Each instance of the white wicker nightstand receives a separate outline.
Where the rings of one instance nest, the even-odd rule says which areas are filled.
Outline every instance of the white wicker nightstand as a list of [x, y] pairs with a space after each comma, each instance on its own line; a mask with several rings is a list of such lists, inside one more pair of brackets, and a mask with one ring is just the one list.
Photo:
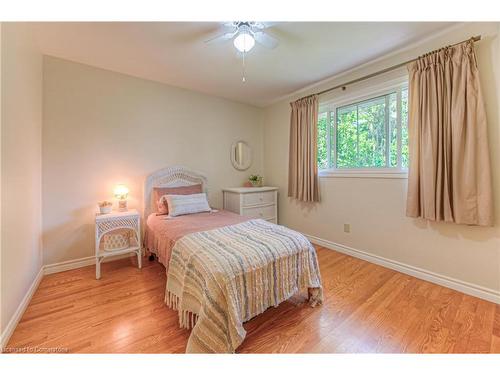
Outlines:
[[[138, 267], [142, 269], [142, 252], [140, 234], [140, 216], [138, 211], [133, 209], [123, 212], [113, 212], [109, 214], [96, 214], [95, 221], [95, 246], [96, 268], [96, 279], [100, 279], [101, 275], [100, 269], [101, 263], [104, 258], [133, 252], [137, 254], [138, 262]], [[134, 233], [134, 238], [131, 238], [131, 242], [130, 246], [124, 249], [116, 250], [104, 250], [101, 241], [104, 235], [119, 229], [129, 229]]]

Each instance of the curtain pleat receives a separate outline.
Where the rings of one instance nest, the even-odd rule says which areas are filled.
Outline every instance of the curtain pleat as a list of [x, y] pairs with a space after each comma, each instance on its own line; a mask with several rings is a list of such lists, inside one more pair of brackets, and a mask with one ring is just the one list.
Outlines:
[[486, 118], [473, 42], [471, 40], [455, 46], [448, 47], [426, 55], [408, 65], [409, 77], [409, 148], [410, 158], [406, 214], [410, 217], [421, 217], [429, 220], [488, 226], [493, 225], [493, 209], [488, 139]]
[[318, 96], [311, 96], [291, 103], [290, 138], [289, 145], [289, 169], [288, 196], [304, 202], [316, 202], [320, 201], [318, 176], [317, 155], [317, 132], [318, 110]]

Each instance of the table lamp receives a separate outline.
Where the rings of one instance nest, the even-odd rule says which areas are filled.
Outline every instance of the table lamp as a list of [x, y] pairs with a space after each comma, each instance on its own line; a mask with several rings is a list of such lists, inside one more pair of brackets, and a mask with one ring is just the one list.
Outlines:
[[119, 201], [119, 211], [127, 211], [127, 198], [129, 191], [129, 190], [125, 185], [121, 184], [120, 184], [115, 187], [114, 191], [114, 195]]

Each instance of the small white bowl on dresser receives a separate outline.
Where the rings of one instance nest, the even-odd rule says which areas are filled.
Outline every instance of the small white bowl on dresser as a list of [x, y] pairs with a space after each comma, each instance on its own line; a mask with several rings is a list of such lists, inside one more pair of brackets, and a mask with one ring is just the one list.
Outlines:
[[223, 191], [223, 208], [228, 211], [253, 218], [261, 218], [273, 223], [277, 224], [278, 220], [278, 203], [277, 198], [278, 188], [276, 187], [264, 186], [266, 187], [246, 187], [224, 188]]

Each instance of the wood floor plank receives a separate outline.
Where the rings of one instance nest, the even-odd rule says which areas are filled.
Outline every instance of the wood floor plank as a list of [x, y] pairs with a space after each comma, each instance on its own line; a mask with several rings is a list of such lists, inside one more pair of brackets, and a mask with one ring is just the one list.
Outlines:
[[[307, 293], [303, 292], [276, 307], [270, 309], [246, 323], [247, 337], [238, 349], [239, 353], [373, 352], [448, 353], [500, 353], [500, 306], [373, 264], [317, 246], [325, 299], [323, 306], [312, 308], [306, 302]], [[45, 276], [9, 342], [8, 348], [36, 348], [42, 352], [60, 348], [74, 353], [184, 353], [190, 331], [179, 328], [177, 312], [167, 308], [163, 302], [166, 278], [164, 267], [156, 262], [143, 261], [143, 270], [137, 269], [135, 257], [102, 264], [102, 279], [94, 280], [95, 270], [92, 266]]]
[[478, 353], [487, 353], [490, 351], [494, 322], [495, 306], [486, 301], [480, 300], [473, 321], [473, 328], [471, 332], [466, 350], [469, 352]]

